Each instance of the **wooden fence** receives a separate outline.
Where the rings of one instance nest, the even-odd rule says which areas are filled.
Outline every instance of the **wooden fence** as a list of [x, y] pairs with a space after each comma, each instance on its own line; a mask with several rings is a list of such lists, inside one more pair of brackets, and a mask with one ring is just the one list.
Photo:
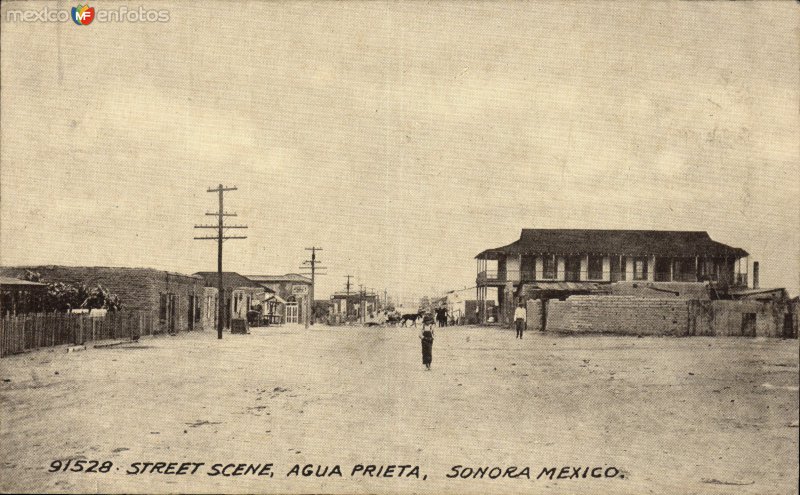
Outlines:
[[166, 332], [167, 326], [165, 322], [161, 322], [155, 314], [143, 311], [122, 311], [118, 312], [109, 312], [103, 316], [92, 316], [85, 314], [68, 314], [52, 313], [9, 316], [0, 319], [0, 357], [23, 352], [34, 349], [68, 344], [79, 345], [89, 341], [96, 341], [110, 339], [129, 339], [135, 336], [153, 335]]

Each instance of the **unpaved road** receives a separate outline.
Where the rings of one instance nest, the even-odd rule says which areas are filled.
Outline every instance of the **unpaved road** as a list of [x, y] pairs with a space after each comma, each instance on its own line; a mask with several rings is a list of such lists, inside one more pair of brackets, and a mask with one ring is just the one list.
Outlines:
[[[798, 493], [798, 341], [704, 338], [565, 337], [529, 334], [520, 342], [511, 331], [488, 328], [443, 329], [437, 333], [432, 371], [424, 371], [415, 330], [317, 327], [309, 331], [298, 327], [254, 329], [250, 335], [227, 335], [219, 342], [211, 332], [145, 339], [138, 346], [95, 349], [69, 354], [62, 348], [0, 359], [0, 488], [5, 492], [175, 492], [520, 493], [696, 493], [777, 494]], [[466, 479], [447, 478], [453, 465], [530, 468], [530, 478]], [[537, 479], [543, 468], [613, 467], [620, 471], [613, 479]], [[204, 462], [194, 474], [126, 474], [135, 462]], [[353, 465], [420, 465], [420, 478], [351, 476]], [[208, 476], [214, 463], [273, 463], [274, 476]], [[111, 461], [108, 473], [47, 472], [53, 460]], [[286, 477], [293, 465], [340, 465], [343, 477]]]

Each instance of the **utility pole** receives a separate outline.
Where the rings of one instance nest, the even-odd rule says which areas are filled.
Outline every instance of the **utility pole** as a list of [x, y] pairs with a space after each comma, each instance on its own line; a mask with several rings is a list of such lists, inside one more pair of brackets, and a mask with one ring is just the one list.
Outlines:
[[[327, 269], [327, 267], [317, 266], [320, 262], [316, 258], [316, 252], [324, 250], [320, 247], [311, 247], [304, 249], [312, 252], [311, 259], [303, 262], [303, 266], [299, 267], [302, 269], [308, 269], [310, 266], [311, 283], [310, 294], [308, 298], [310, 302], [306, 320], [306, 329], [308, 326], [309, 319], [312, 326], [315, 322], [314, 311], [315, 278], [316, 275], [324, 275], [327, 273], [317, 273], [317, 269]], [[309, 274], [309, 272], [305, 272], [304, 274]]]
[[351, 283], [350, 281], [353, 276], [351, 275], [346, 275], [345, 277], [347, 278], [346, 287], [346, 293], [349, 298], [350, 293]]
[[359, 284], [359, 304], [360, 318], [362, 323], [366, 322], [365, 321], [365, 294], [366, 294], [364, 285]]
[[223, 253], [223, 244], [224, 240], [233, 239], [246, 239], [246, 236], [224, 236], [225, 229], [247, 229], [246, 225], [224, 225], [224, 217], [235, 217], [237, 213], [229, 213], [224, 211], [223, 203], [224, 201], [224, 192], [237, 190], [237, 187], [225, 187], [221, 184], [215, 189], [210, 188], [206, 191], [210, 193], [214, 192], [218, 193], [219, 201], [219, 208], [217, 213], [207, 212], [205, 216], [214, 216], [218, 217], [218, 225], [195, 225], [194, 228], [218, 229], [217, 236], [209, 236], [195, 237], [194, 240], [216, 240], [218, 244], [218, 319], [217, 323], [218, 339], [222, 339], [225, 317], [225, 295], [223, 281], [223, 271], [222, 267]]
[[350, 299], [351, 278], [354, 276], [348, 274], [344, 276], [347, 280], [346, 285], [346, 297], [345, 302], [346, 300], [345, 320], [349, 319], [349, 314], [351, 310], [350, 308], [352, 305]]

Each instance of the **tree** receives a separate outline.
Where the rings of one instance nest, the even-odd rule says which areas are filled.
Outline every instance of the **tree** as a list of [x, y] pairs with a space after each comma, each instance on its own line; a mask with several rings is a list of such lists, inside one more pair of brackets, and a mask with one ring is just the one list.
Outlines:
[[419, 309], [422, 310], [427, 311], [429, 310], [431, 306], [431, 302], [429, 297], [425, 296], [420, 299], [419, 304]]
[[[59, 282], [49, 282], [47, 292], [42, 302], [43, 309], [47, 311], [67, 311], [71, 309], [104, 309], [115, 311], [122, 309], [122, 304], [120, 299], [117, 295], [110, 292], [99, 284], [93, 287], [88, 287], [84, 284]], [[26, 270], [24, 279], [30, 281], [44, 283], [39, 273]]]
[[330, 302], [326, 300], [315, 300], [313, 304], [313, 313], [315, 321], [324, 321], [328, 317], [329, 313], [330, 306]]

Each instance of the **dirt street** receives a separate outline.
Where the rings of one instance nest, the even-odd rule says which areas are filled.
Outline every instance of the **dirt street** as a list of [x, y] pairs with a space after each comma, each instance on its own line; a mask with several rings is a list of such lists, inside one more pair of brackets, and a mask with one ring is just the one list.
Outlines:
[[[798, 493], [798, 342], [773, 339], [581, 337], [528, 334], [520, 342], [509, 329], [466, 327], [437, 329], [431, 372], [423, 369], [417, 331], [412, 328], [289, 327], [255, 328], [250, 335], [228, 335], [219, 342], [212, 331], [144, 339], [137, 345], [67, 353], [64, 347], [0, 359], [0, 488], [5, 492], [247, 492], [594, 493], [696, 493], [777, 494]], [[287, 476], [295, 465], [320, 464], [333, 476]], [[227, 477], [235, 471], [238, 463], [260, 465]], [[490, 468], [477, 480], [469, 470]]]

